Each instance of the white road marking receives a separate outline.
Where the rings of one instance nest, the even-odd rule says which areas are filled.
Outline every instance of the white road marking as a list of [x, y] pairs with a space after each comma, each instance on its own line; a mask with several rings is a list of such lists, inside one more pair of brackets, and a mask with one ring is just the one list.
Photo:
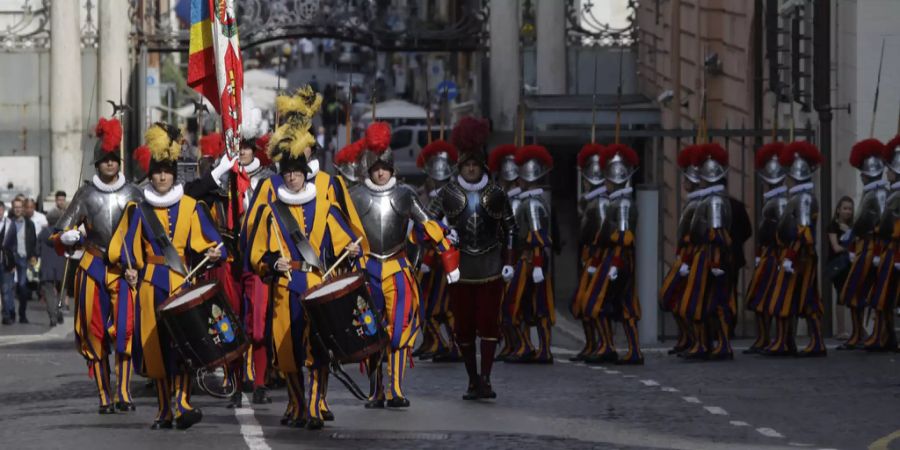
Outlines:
[[762, 427], [756, 429], [757, 432], [767, 437], [778, 438], [782, 438], [785, 437], [775, 430], [771, 428], [766, 427]]
[[[266, 443], [261, 426], [255, 417], [253, 407], [248, 406], [234, 409], [236, 418], [240, 425], [240, 431], [247, 445], [250, 450], [271, 450], [271, 447]], [[243, 394], [243, 405], [250, 405], [250, 400], [247, 395]]]
[[630, 379], [636, 378], [636, 375], [623, 375], [623, 378]]
[[682, 397], [685, 402], [696, 404], [700, 404], [701, 402], [697, 397], [687, 396], [686, 397]]
[[750, 426], [750, 424], [746, 422], [742, 421], [738, 421], [736, 420], [734, 421], [730, 421], [729, 423], [734, 426], [741, 427], [745, 427]]
[[618, 374], [622, 373], [620, 371], [612, 370], [607, 370], [606, 373], [609, 374]]
[[704, 409], [708, 411], [710, 413], [714, 415], [728, 415], [728, 412], [722, 408], [717, 406], [705, 406]]
[[572, 362], [567, 359], [561, 359], [557, 358], [556, 360], [555, 358], [555, 362], [566, 364], [568, 364]]
[[813, 445], [814, 444], [802, 443], [795, 442], [791, 442], [787, 445], [795, 447], [812, 447]]
[[654, 380], [648, 380], [640, 380], [640, 382], [646, 386], [650, 387], [651, 386], [659, 386], [659, 383]]
[[33, 343], [65, 339], [70, 333], [74, 333], [72, 325], [70, 325], [74, 319], [67, 316], [66, 322], [62, 325], [51, 328], [44, 332], [39, 334], [23, 335], [14, 335], [0, 336], [0, 347], [12, 345]]
[[661, 391], [666, 392], [670, 392], [675, 393], [673, 392], [678, 392], [680, 391], [676, 388], [672, 387], [668, 387], [664, 386], [665, 387], [661, 387]]

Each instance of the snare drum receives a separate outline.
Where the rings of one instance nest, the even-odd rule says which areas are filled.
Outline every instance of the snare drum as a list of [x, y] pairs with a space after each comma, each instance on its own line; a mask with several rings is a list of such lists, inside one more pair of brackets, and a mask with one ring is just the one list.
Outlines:
[[242, 356], [249, 344], [239, 319], [234, 313], [219, 281], [209, 281], [182, 291], [166, 300], [157, 310], [160, 319], [171, 337], [171, 341], [187, 365], [194, 370], [226, 365]]
[[352, 363], [361, 361], [383, 349], [389, 343], [389, 337], [379, 316], [371, 301], [363, 273], [349, 273], [329, 280], [308, 291], [303, 298], [303, 307], [307, 311], [313, 333], [317, 335], [326, 349], [330, 351], [335, 359], [341, 363]]

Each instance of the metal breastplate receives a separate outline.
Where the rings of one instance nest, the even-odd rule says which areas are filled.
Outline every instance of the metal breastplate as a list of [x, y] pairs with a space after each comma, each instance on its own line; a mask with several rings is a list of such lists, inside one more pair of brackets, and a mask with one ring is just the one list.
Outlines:
[[456, 230], [459, 236], [459, 242], [457, 246], [460, 251], [460, 276], [462, 281], [474, 281], [488, 279], [499, 275], [502, 264], [502, 250], [508, 239], [508, 235], [515, 226], [507, 196], [499, 187], [491, 183], [479, 191], [468, 191], [452, 182], [442, 189], [441, 198], [442, 209], [448, 220], [451, 227]]
[[691, 236], [692, 242], [699, 243], [704, 243], [708, 241], [709, 231], [715, 229], [721, 229], [730, 230], [731, 226], [730, 203], [727, 198], [717, 194], [713, 194], [700, 201], [694, 213], [691, 223]]
[[875, 232], [877, 223], [879, 223], [885, 208], [887, 196], [887, 191], [883, 189], [879, 188], [866, 192], [863, 196], [859, 205], [852, 229], [854, 237], [863, 238]]
[[682, 211], [682, 213], [679, 219], [678, 228], [678, 237], [680, 243], [684, 238], [689, 237], [691, 228], [691, 223], [699, 202], [698, 200], [694, 199], [687, 201]]
[[86, 242], [105, 252], [113, 233], [118, 225], [125, 206], [130, 202], [139, 202], [143, 200], [143, 193], [133, 185], [126, 183], [122, 188], [113, 192], [103, 192], [91, 184], [83, 186], [56, 225], [58, 229], [72, 228], [83, 223], [86, 229]]
[[635, 206], [630, 198], [626, 197], [623, 197], [610, 201], [607, 213], [607, 221], [610, 226], [604, 227], [607, 232], [611, 234], [617, 231], [622, 232], [635, 229], [637, 221], [637, 212]]
[[758, 227], [759, 241], [760, 245], [769, 246], [775, 245], [778, 226], [779, 221], [788, 203], [787, 197], [782, 195], [768, 199], [764, 204], [762, 210], [762, 218]]
[[879, 234], [882, 239], [889, 240], [893, 238], [894, 228], [897, 226], [896, 223], [900, 218], [900, 191], [894, 190], [887, 198], [885, 204], [885, 208], [881, 218], [881, 224], [879, 228]]
[[520, 242], [524, 243], [529, 233], [545, 230], [549, 233], [550, 223], [549, 209], [541, 196], [531, 196], [523, 199], [521, 204], [515, 214], [518, 231], [518, 235]]
[[389, 190], [381, 192], [376, 192], [363, 185], [357, 185], [351, 191], [351, 197], [356, 207], [368, 241], [371, 255], [382, 259], [393, 255], [405, 248], [407, 227], [410, 216], [408, 206], [412, 204], [412, 198], [404, 198], [415, 194], [401, 187], [395, 187]]
[[812, 226], [814, 219], [818, 213], [818, 206], [814, 197], [809, 192], [802, 192], [791, 196], [778, 224], [778, 237], [784, 241], [789, 241], [795, 238], [799, 226]]
[[583, 202], [583, 207], [581, 216], [580, 233], [580, 240], [583, 245], [587, 245], [591, 243], [596, 235], [600, 230], [602, 225], [606, 219], [607, 207], [609, 203], [608, 197], [604, 196], [600, 196]]

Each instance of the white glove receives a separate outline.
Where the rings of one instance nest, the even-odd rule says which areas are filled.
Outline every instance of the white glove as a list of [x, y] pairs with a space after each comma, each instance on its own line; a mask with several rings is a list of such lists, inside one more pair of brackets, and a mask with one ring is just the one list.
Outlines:
[[681, 277], [685, 277], [689, 275], [690, 271], [690, 269], [688, 265], [684, 263], [683, 262], [679, 268], [679, 274]]
[[64, 232], [60, 237], [60, 240], [64, 246], [71, 246], [79, 242], [81, 237], [80, 235], [80, 231], [76, 229], [72, 229]]
[[616, 280], [618, 276], [618, 271], [617, 267], [613, 266], [609, 269], [608, 275], [611, 280]]
[[227, 154], [224, 153], [216, 167], [212, 169], [211, 174], [214, 180], [218, 181], [225, 174], [230, 170], [231, 170], [237, 157], [233, 158], [229, 158]]
[[447, 283], [450, 284], [456, 283], [460, 278], [460, 273], [459, 268], [455, 269], [451, 272], [445, 275], [447, 280]]
[[872, 265], [877, 268], [878, 267], [879, 267], [881, 260], [880, 256], [874, 256], [872, 260]]
[[721, 276], [725, 273], [724, 270], [717, 268], [712, 268], [711, 271], [712, 275], [716, 277], [720, 277]]
[[850, 262], [855, 262], [855, 261], [857, 257], [856, 253], [852, 252], [848, 252], [848, 255]]
[[425, 274], [429, 273], [431, 270], [430, 266], [422, 262], [419, 269], [420, 273]]
[[592, 275], [597, 272], [597, 267], [593, 266], [587, 266], [586, 271], [587, 273]]
[[894, 263], [894, 267], [896, 271], [897, 270], [900, 271], [900, 262], [896, 263]]
[[450, 243], [454, 246], [458, 244], [458, 234], [456, 230], [455, 229], [451, 229], [449, 233], [446, 236], [446, 237]]
[[760, 257], [755, 257], [755, 263], [754, 267], [758, 267], [760, 262]]
[[501, 273], [502, 279], [503, 277], [504, 282], [509, 282], [512, 278], [514, 274], [514, 268], [510, 265], [504, 265], [502, 268]]
[[535, 284], [536, 283], [540, 283], [544, 281], [544, 275], [541, 267], [534, 267], [532, 273], [532, 278]]
[[782, 264], [782, 268], [789, 273], [794, 273], [793, 262], [789, 259], [785, 259]]

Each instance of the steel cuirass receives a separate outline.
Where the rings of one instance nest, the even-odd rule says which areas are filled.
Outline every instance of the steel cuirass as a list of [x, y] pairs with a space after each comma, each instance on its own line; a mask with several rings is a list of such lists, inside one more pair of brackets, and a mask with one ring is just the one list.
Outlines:
[[367, 238], [370, 250], [370, 255], [380, 259], [384, 259], [394, 255], [405, 248], [409, 220], [420, 223], [430, 220], [413, 189], [403, 184], [399, 184], [389, 189], [382, 191], [374, 191], [364, 183], [357, 185], [350, 189], [350, 196], [356, 208]]
[[892, 238], [893, 232], [898, 221], [900, 221], [900, 190], [895, 190], [887, 197], [884, 211], [881, 218], [881, 223], [879, 227], [879, 234], [882, 239], [889, 240]]
[[777, 243], [777, 234], [778, 224], [786, 208], [788, 201], [786, 195], [777, 195], [765, 201], [762, 208], [762, 217], [758, 226], [759, 241], [760, 245], [769, 246], [775, 246]]
[[524, 243], [529, 233], [544, 230], [549, 232], [550, 224], [550, 220], [549, 209], [542, 195], [534, 195], [521, 198], [521, 203], [515, 214], [516, 222], [518, 229], [518, 237], [520, 244]]
[[813, 225], [813, 219], [818, 213], [818, 205], [816, 200], [810, 192], [800, 192], [792, 195], [789, 200], [779, 222], [778, 229], [779, 236], [784, 240], [791, 240], [796, 234], [798, 227], [803, 226], [809, 226]]
[[717, 229], [731, 230], [731, 213], [729, 200], [721, 193], [713, 193], [702, 199], [695, 210], [691, 223], [691, 238], [694, 243], [703, 243], [709, 240], [709, 231]]
[[864, 193], [857, 210], [857, 215], [853, 223], [852, 232], [853, 236], [860, 238], [864, 238], [876, 231], [876, 227], [880, 221], [884, 211], [887, 198], [887, 192], [883, 187], [879, 187]]
[[700, 202], [700, 199], [690, 199], [685, 204], [680, 215], [677, 229], [679, 242], [679, 247], [683, 239], [690, 236], [691, 228], [691, 224], [696, 210]]
[[91, 182], [81, 187], [76, 193], [72, 201], [55, 225], [56, 229], [60, 230], [75, 229], [79, 224], [84, 224], [86, 231], [85, 241], [105, 253], [108, 249], [108, 245], [113, 233], [119, 222], [125, 206], [130, 202], [140, 203], [143, 199], [143, 193], [132, 184], [126, 183], [116, 191], [106, 192], [99, 189]]
[[592, 243], [596, 235], [600, 232], [601, 228], [607, 217], [606, 214], [608, 209], [609, 201], [608, 197], [601, 195], [588, 200], [582, 200], [582, 207], [580, 229], [580, 241], [582, 245], [588, 245]]

